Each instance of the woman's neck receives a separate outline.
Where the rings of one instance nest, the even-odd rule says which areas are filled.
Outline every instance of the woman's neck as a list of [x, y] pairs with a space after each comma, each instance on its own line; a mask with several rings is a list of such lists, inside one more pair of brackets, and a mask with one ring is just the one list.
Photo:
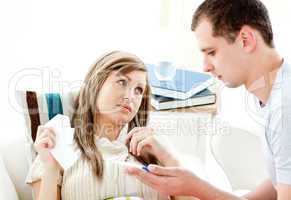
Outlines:
[[102, 137], [106, 137], [107, 138], [111, 141], [113, 141], [117, 139], [121, 131], [124, 126], [125, 125], [123, 125], [116, 123], [113, 122], [109, 120], [107, 120], [101, 117], [99, 117], [98, 120], [99, 121], [93, 122], [98, 125], [96, 126], [97, 130], [96, 129], [98, 136]]

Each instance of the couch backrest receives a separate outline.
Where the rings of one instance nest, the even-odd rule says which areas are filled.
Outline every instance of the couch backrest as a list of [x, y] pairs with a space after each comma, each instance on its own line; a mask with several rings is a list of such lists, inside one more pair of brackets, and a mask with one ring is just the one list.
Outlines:
[[253, 189], [264, 180], [267, 178], [267, 174], [259, 137], [242, 129], [230, 127], [229, 133], [223, 135], [219, 134], [213, 136], [211, 142], [212, 152], [218, 163], [222, 168], [226, 174], [232, 186], [233, 190], [246, 189], [252, 190]]

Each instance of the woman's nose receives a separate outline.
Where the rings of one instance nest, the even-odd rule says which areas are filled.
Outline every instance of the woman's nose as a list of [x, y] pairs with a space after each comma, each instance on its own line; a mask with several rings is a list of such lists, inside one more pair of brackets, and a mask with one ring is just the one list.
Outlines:
[[124, 100], [131, 101], [133, 97], [133, 92], [131, 88], [127, 88], [124, 93], [124, 98], [123, 96]]

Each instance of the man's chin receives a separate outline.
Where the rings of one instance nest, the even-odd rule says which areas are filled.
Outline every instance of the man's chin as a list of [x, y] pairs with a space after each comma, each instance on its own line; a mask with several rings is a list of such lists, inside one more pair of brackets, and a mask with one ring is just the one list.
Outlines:
[[228, 82], [223, 82], [226, 87], [229, 88], [236, 88], [241, 86], [242, 85], [234, 83]]

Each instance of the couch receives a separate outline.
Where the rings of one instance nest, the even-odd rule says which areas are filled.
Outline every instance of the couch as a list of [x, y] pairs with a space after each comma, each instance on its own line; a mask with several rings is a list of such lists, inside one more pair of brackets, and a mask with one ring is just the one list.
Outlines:
[[[212, 130], [206, 129], [202, 129], [206, 122], [212, 124], [213, 116], [209, 114], [199, 113], [176, 113], [154, 112], [151, 115], [150, 124], [158, 130], [159, 134], [164, 134], [171, 142], [181, 154], [185, 161], [185, 166], [191, 169], [200, 176], [206, 179], [218, 187], [226, 190], [230, 192], [239, 191], [249, 191], [266, 178], [266, 174], [260, 152], [259, 138], [253, 134], [241, 129], [233, 127], [228, 127], [228, 132], [223, 134], [219, 134]], [[3, 183], [7, 189], [0, 188], [0, 192], [8, 197], [12, 200], [16, 200], [15, 195], [11, 193], [16, 193], [19, 200], [32, 200], [31, 188], [24, 183], [28, 167], [27, 156], [25, 153], [25, 136], [24, 136], [3, 144], [0, 148], [0, 154], [3, 159], [3, 164], [7, 172], [6, 180], [7, 184]], [[4, 181], [1, 175], [5, 173], [0, 171], [2, 183]]]

